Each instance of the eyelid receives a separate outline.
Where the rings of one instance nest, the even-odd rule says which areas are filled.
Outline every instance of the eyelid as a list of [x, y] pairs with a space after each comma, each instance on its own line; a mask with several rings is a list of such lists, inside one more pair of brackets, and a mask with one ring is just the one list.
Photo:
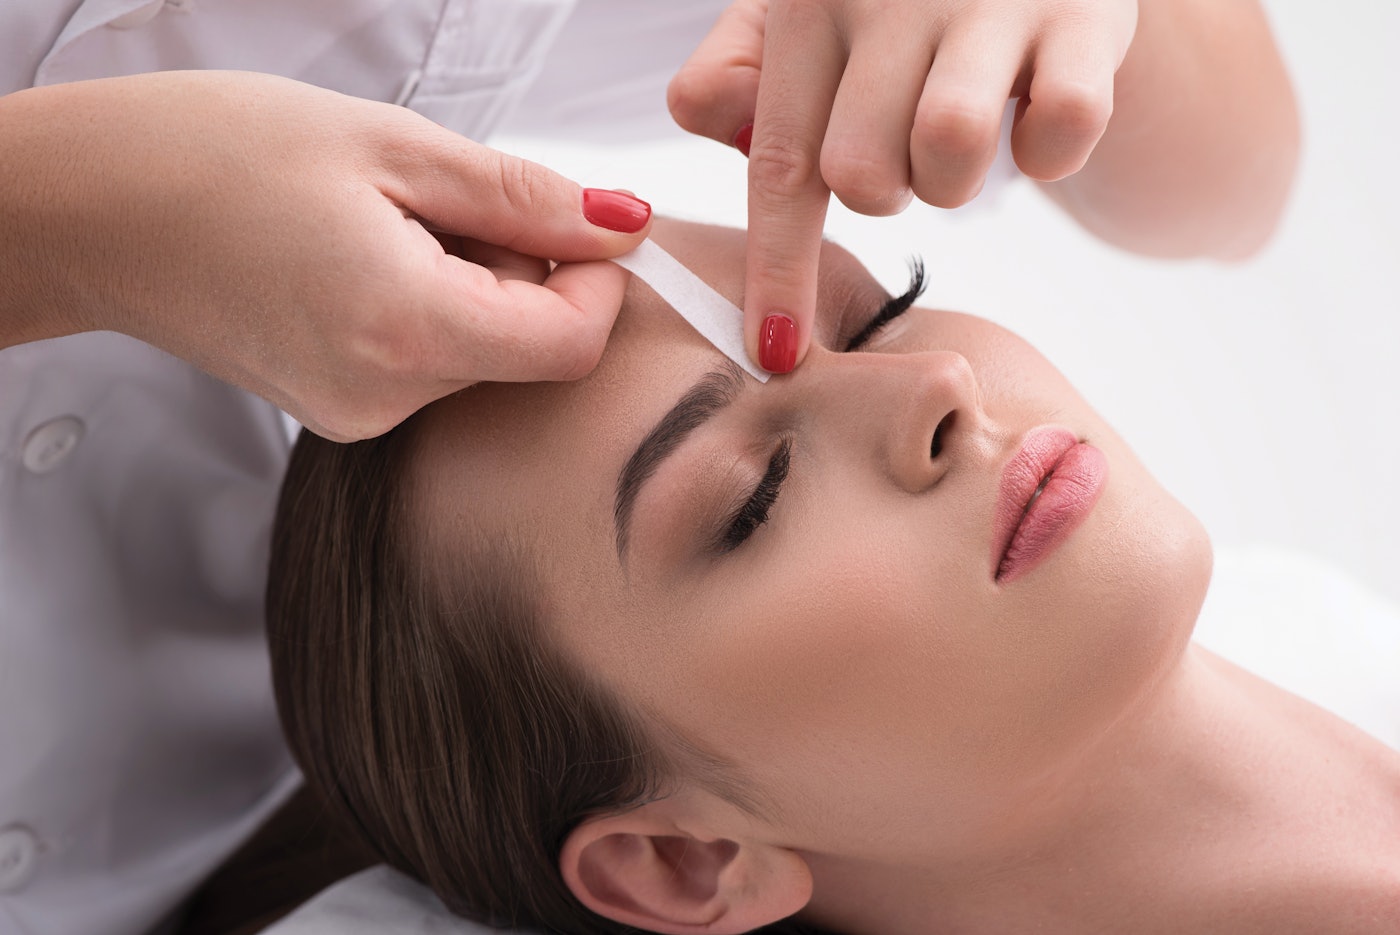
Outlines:
[[925, 267], [921, 258], [915, 257], [910, 260], [910, 284], [903, 294], [886, 302], [858, 332], [846, 342], [843, 351], [848, 352], [858, 350], [886, 324], [897, 318], [910, 308], [926, 288]]
[[790, 473], [791, 438], [782, 438], [768, 459], [762, 476], [735, 510], [731, 511], [716, 535], [711, 550], [719, 555], [728, 554], [743, 545], [757, 530], [768, 522], [771, 509], [776, 503]]

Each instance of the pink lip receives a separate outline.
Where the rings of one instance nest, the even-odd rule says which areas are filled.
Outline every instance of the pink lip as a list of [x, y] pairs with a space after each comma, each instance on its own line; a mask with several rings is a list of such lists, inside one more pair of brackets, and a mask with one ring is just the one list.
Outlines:
[[1091, 512], [1107, 481], [1108, 461], [1100, 450], [1080, 441], [1075, 434], [1062, 427], [1048, 426], [1032, 430], [1023, 440], [1019, 451], [1010, 459], [1003, 472], [995, 516], [997, 534], [993, 544], [992, 567], [994, 580], [1003, 585], [1026, 573], [1057, 548]]

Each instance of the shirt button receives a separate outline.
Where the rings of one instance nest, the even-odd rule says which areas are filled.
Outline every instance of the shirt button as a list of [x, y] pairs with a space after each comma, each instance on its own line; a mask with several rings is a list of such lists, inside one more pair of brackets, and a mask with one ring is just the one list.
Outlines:
[[166, 0], [149, 0], [138, 7], [108, 22], [108, 27], [122, 30], [136, 28], [147, 24], [159, 14]]
[[18, 891], [28, 883], [34, 872], [39, 850], [37, 840], [33, 832], [21, 825], [13, 825], [0, 830], [0, 894]]
[[84, 423], [75, 416], [63, 416], [39, 425], [28, 434], [23, 446], [22, 461], [26, 468], [37, 474], [47, 473], [57, 467], [72, 451], [81, 439], [85, 431]]

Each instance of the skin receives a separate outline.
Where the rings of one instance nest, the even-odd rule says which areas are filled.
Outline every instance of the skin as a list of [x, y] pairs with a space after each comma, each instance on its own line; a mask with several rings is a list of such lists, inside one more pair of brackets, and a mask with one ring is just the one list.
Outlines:
[[[269, 75], [212, 71], [158, 73], [39, 87], [0, 98], [0, 262], [0, 347], [96, 329], [118, 331], [146, 341], [275, 403], [326, 438], [346, 440], [380, 434], [425, 404], [477, 380], [569, 379], [592, 369], [608, 336], [627, 279], [614, 264], [581, 262], [620, 255], [641, 242], [649, 226], [628, 235], [588, 223], [579, 185], [537, 165], [479, 146], [402, 107], [370, 102]], [[543, 256], [572, 262], [549, 275]]]
[[[828, 349], [874, 314], [886, 296], [847, 253], [823, 247], [817, 341], [806, 367], [762, 386], [748, 379], [731, 405], [691, 436], [656, 472], [639, 496], [625, 558], [619, 559], [612, 519], [615, 478], [637, 443], [686, 389], [724, 360], [647, 289], [634, 283], [598, 370], [574, 385], [477, 386], [431, 408], [420, 471], [443, 550], [464, 536], [513, 536], [540, 557], [545, 612], [567, 653], [655, 724], [725, 758], [759, 793], [755, 815], [684, 779], [663, 800], [586, 821], [565, 844], [560, 870], [587, 906], [657, 932], [739, 932], [798, 910], [843, 932], [1018, 931], [1034, 924], [1046, 931], [1385, 931], [1397, 921], [1400, 813], [1400, 764], [1393, 753], [1321, 711], [1187, 644], [1212, 564], [1206, 534], [1043, 357], [995, 324], [950, 312], [910, 311], [857, 354]], [[992, 581], [992, 518], [1000, 470], [1027, 430], [1050, 421], [1070, 428], [1106, 453], [1110, 479], [1091, 515], [1048, 559], [1007, 586]], [[666, 247], [725, 295], [741, 298], [744, 234], [665, 222], [656, 233]], [[730, 554], [713, 553], [715, 532], [759, 480], [779, 436], [792, 439], [792, 470], [766, 525]], [[952, 412], [940, 457], [928, 458], [933, 429]]]
[[[0, 347], [85, 331], [115, 330], [146, 341], [273, 402], [325, 437], [347, 440], [380, 434], [428, 402], [479, 380], [574, 379], [593, 368], [607, 339], [626, 278], [604, 260], [633, 248], [647, 228], [625, 235], [587, 223], [576, 184], [545, 169], [479, 146], [410, 112], [269, 76], [229, 72], [170, 72], [27, 89], [0, 99], [0, 279]], [[1291, 88], [1256, 3], [1186, 0], [738, 0], [670, 85], [669, 104], [682, 127], [727, 142], [753, 122], [745, 340], [756, 361], [761, 321], [775, 311], [793, 318], [800, 362], [814, 333], [820, 236], [830, 192], [865, 214], [892, 214], [914, 197], [942, 207], [962, 204], [979, 191], [994, 152], [1001, 112], [1010, 95], [1024, 98], [1011, 144], [1019, 166], [1090, 230], [1126, 248], [1159, 255], [1244, 256], [1258, 248], [1275, 225], [1296, 164], [1297, 120]]]
[[888, 216], [916, 199], [941, 208], [964, 205], [980, 191], [993, 160], [1006, 101], [1019, 98], [1010, 149], [1018, 167], [1089, 231], [1118, 246], [1153, 256], [1240, 259], [1260, 250], [1279, 220], [1298, 163], [1299, 121], [1292, 88], [1260, 3], [1243, 0], [736, 0], [672, 82], [668, 101], [678, 124], [728, 145], [750, 123], [749, 197], [746, 337], [756, 361], [761, 322], [773, 312], [796, 321], [799, 363], [813, 332], [820, 236], [831, 193], [859, 213]]
[[[623, 561], [613, 535], [613, 489], [620, 467], [646, 432], [688, 387], [724, 360], [644, 286], [634, 288], [600, 368], [578, 385], [475, 389], [459, 398], [473, 415], [449, 457], [484, 463], [491, 485], [507, 484], [503, 504], [530, 503], [515, 524], [519, 535], [546, 517], [566, 562], [550, 562], [552, 613], [577, 625], [559, 634], [572, 651], [646, 708], [706, 745], [752, 765], [755, 777], [822, 811], [833, 746], [850, 752], [840, 767], [891, 775], [889, 762], [858, 765], [868, 724], [904, 725], [889, 742], [927, 752], [902, 781], [907, 796], [936, 776], [940, 803], [960, 789], [1013, 782], [1120, 711], [1183, 645], [1209, 580], [1209, 545], [1198, 523], [1153, 481], [1129, 450], [1041, 355], [992, 323], [948, 312], [909, 311], [856, 354], [827, 349], [872, 316], [886, 296], [853, 258], [827, 245], [820, 336], [809, 371], [761, 385], [747, 379], [736, 401], [688, 439], [641, 489]], [[994, 513], [1002, 468], [1029, 429], [1049, 423], [1064, 425], [1102, 449], [1110, 461], [1109, 484], [1086, 523], [1049, 560], [1008, 588], [993, 582]], [[723, 292], [737, 297], [745, 238], [735, 231], [674, 225], [662, 242]], [[792, 438], [792, 469], [766, 526], [728, 555], [716, 555], [709, 545], [761, 477], [780, 436]], [[793, 738], [790, 725], [813, 714], [842, 727], [840, 739]], [[874, 804], [835, 832], [847, 836], [881, 814]], [[928, 457], [933, 430], [951, 413], [939, 458]], [[814, 787], [793, 788], [789, 776], [806, 771]], [[467, 415], [449, 406], [439, 415], [465, 424]], [[622, 639], [630, 651], [598, 653]]]

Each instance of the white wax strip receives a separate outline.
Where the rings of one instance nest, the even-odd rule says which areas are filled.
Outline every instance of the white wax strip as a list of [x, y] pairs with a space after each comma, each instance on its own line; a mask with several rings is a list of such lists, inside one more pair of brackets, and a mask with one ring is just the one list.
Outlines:
[[614, 262], [626, 269], [649, 286], [707, 340], [736, 364], [760, 382], [767, 382], [769, 374], [750, 361], [744, 345], [743, 312], [651, 240], [645, 240], [631, 252], [615, 258]]

